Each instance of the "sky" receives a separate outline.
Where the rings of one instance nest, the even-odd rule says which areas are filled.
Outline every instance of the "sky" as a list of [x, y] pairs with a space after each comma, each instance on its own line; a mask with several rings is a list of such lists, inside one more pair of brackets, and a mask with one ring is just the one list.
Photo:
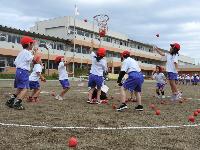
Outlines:
[[[180, 43], [181, 47], [180, 53], [195, 58], [200, 61], [200, 0], [129, 0], [36, 0], [32, 1], [26, 0], [15, 0], [11, 1], [5, 0], [0, 0], [0, 25], [4, 25], [21, 29], [29, 30], [29, 28], [33, 26], [36, 21], [41, 21], [46, 19], [64, 16], [72, 16], [74, 13], [74, 6], [77, 5], [80, 14], [77, 18], [92, 21], [93, 16], [100, 14], [107, 14], [110, 18], [108, 25], [110, 30], [126, 34], [130, 39], [150, 44], [153, 44], [164, 49], [169, 49], [169, 44], [175, 42]], [[156, 34], [160, 34], [160, 38], [156, 38]]]

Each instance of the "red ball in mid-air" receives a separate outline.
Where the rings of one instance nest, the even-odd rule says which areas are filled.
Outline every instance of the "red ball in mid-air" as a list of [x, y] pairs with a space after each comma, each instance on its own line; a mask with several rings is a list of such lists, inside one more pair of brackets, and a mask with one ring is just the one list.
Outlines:
[[78, 142], [77, 143], [77, 139], [75, 137], [71, 137], [68, 142], [68, 146], [71, 147], [76, 147]]
[[200, 109], [197, 109], [197, 112], [200, 113]]

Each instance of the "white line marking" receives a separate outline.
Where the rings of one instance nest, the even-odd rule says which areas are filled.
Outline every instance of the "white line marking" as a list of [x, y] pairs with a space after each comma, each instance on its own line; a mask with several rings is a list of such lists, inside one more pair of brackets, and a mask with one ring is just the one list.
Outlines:
[[39, 93], [46, 94], [51, 93], [46, 91], [42, 91]]
[[88, 94], [88, 92], [87, 92], [81, 92], [79, 93]]
[[65, 126], [52, 126], [42, 125], [44, 126], [40, 125], [30, 125], [16, 124], [0, 123], [1, 126], [5, 126], [12, 127], [10, 126], [19, 127], [26, 127], [35, 128], [52, 129], [78, 129], [99, 130], [126, 130], [143, 129], [160, 129], [175, 128], [192, 127], [199, 127], [200, 125], [200, 124], [186, 125], [176, 125], [160, 126], [140, 126], [142, 127], [137, 126], [133, 127], [135, 126], [125, 127], [83, 127], [79, 126], [81, 127]]

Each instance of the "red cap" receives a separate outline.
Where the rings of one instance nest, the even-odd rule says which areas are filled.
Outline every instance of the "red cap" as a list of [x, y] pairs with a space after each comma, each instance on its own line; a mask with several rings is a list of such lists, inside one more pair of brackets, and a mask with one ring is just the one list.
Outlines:
[[126, 50], [121, 53], [121, 57], [123, 57], [130, 56], [130, 52]]
[[26, 44], [33, 43], [36, 41], [34, 40], [30, 37], [29, 36], [25, 36], [23, 37], [22, 37], [20, 42], [22, 45]]
[[180, 44], [176, 43], [171, 44], [169, 45], [173, 48], [177, 48], [175, 49], [180, 50]]
[[106, 49], [104, 48], [99, 48], [97, 51], [97, 55], [101, 57], [104, 57], [106, 54]]
[[64, 58], [64, 56], [57, 56], [54, 61], [57, 63], [61, 61], [61, 58]]
[[37, 62], [41, 60], [41, 56], [39, 55], [37, 55], [34, 57], [34, 61]]

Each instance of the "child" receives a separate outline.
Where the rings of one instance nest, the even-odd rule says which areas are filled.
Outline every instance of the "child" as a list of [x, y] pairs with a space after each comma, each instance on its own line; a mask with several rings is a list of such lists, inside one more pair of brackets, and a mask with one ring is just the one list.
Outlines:
[[[104, 84], [103, 85], [101, 88], [100, 100], [108, 100], [108, 99], [107, 95], [108, 91], [109, 88]], [[97, 95], [98, 91], [96, 87], [94, 91], [93, 92], [92, 97], [93, 101], [95, 99], [97, 99]]]
[[[64, 95], [67, 93], [70, 88], [70, 84], [68, 78], [68, 73], [66, 69], [66, 67], [71, 61], [74, 57], [73, 57], [67, 62], [65, 62], [64, 57], [65, 56], [60, 56], [56, 57], [55, 61], [58, 65], [58, 71], [60, 84], [62, 85], [63, 89], [61, 93], [54, 98], [58, 100], [63, 100]], [[74, 73], [69, 73], [72, 74]]]
[[195, 74], [194, 77], [194, 85], [198, 85], [199, 79], [199, 75]]
[[[128, 108], [125, 102], [126, 100], [126, 90], [128, 90], [131, 92], [135, 91], [134, 92], [135, 96], [138, 103], [138, 106], [134, 108], [139, 111], [143, 111], [143, 107], [141, 104], [141, 91], [142, 85], [144, 81], [144, 78], [141, 72], [141, 70], [138, 64], [135, 60], [130, 57], [130, 53], [129, 51], [125, 51], [121, 54], [121, 58], [124, 59], [122, 63], [121, 70], [119, 74], [118, 80], [117, 82], [120, 87], [121, 85], [121, 100], [122, 104], [117, 108], [117, 111], [121, 111]], [[122, 80], [124, 76], [127, 72], [128, 76], [128, 77], [122, 85]]]
[[44, 77], [41, 74], [42, 70], [42, 66], [41, 57], [39, 56], [35, 56], [33, 61], [34, 67], [33, 66], [33, 71], [29, 77], [29, 84], [31, 91], [33, 88], [33, 91], [31, 95], [31, 96], [28, 97], [28, 102], [36, 102], [40, 100], [38, 99], [41, 89], [40, 91], [40, 86], [39, 79], [42, 79], [40, 80], [45, 82], [46, 81]]
[[[156, 85], [156, 89], [157, 97], [160, 98], [164, 99], [165, 97], [164, 92], [164, 88], [166, 83], [166, 79], [164, 74], [163, 74], [161, 66], [156, 66], [156, 71], [152, 73], [152, 78], [156, 80], [157, 81]], [[161, 97], [160, 95], [160, 91], [162, 95]]]
[[173, 43], [175, 44], [170, 44], [171, 47], [170, 48], [169, 54], [167, 53], [165, 53], [160, 50], [156, 47], [155, 46], [155, 50], [162, 56], [166, 56], [165, 57], [167, 61], [166, 65], [166, 69], [168, 77], [169, 83], [171, 88], [172, 94], [171, 100], [180, 100], [182, 95], [182, 93], [178, 91], [177, 86], [175, 82], [177, 80], [178, 70], [178, 54], [180, 53], [178, 53], [180, 49], [180, 45], [177, 43]]
[[35, 50], [31, 52], [32, 49], [35, 42], [31, 37], [25, 36], [21, 38], [21, 41], [20, 41], [23, 48], [23, 49], [18, 55], [15, 60], [14, 64], [16, 65], [16, 71], [14, 84], [14, 88], [17, 88], [16, 92], [11, 97], [6, 103], [7, 106], [14, 109], [21, 110], [25, 109], [23, 105], [22, 107], [22, 100], [25, 96], [29, 87], [29, 77], [30, 65], [32, 61], [36, 51], [36, 49], [33, 49]]
[[190, 85], [190, 79], [191, 81], [190, 76], [188, 73], [185, 78], [186, 80], [186, 85]]
[[[106, 52], [105, 48], [99, 48], [96, 53], [96, 55], [92, 50], [91, 55], [92, 59], [92, 64], [89, 77], [88, 87], [92, 89], [89, 90], [88, 99], [88, 101], [87, 102], [92, 104], [96, 103], [98, 104], [100, 103], [101, 87], [103, 86], [104, 76], [103, 78], [104, 72], [107, 72], [107, 63], [105, 59], [104, 58], [106, 54]], [[96, 86], [97, 90], [97, 99], [96, 101], [92, 99], [92, 96]], [[91, 50], [93, 49], [89, 49]]]
[[193, 86], [194, 84], [194, 75], [191, 76], [191, 82]]

